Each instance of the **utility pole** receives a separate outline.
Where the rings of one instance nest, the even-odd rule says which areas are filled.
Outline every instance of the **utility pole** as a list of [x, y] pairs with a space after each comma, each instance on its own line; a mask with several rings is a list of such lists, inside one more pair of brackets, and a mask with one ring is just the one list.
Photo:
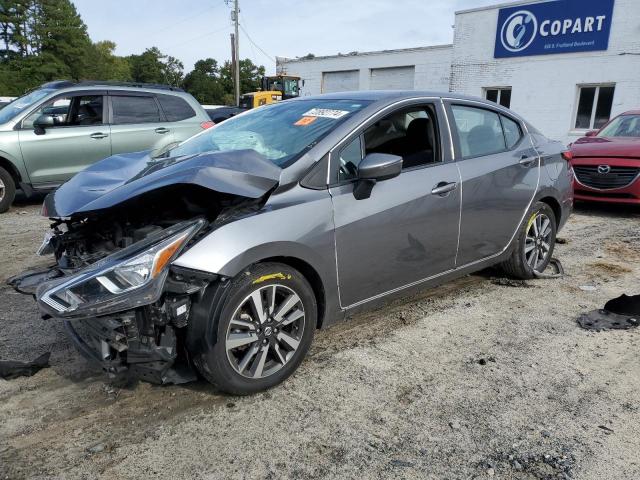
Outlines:
[[234, 76], [235, 96], [235, 100], [236, 106], [239, 106], [240, 98], [240, 74], [239, 51], [239, 11], [238, 0], [234, 0], [234, 9], [232, 12], [232, 19], [234, 22], [234, 45], [233, 52], [235, 57], [234, 62]]

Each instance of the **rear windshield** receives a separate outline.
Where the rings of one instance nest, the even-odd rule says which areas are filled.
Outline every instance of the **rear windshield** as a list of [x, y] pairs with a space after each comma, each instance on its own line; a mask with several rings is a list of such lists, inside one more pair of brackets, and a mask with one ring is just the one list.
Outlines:
[[621, 115], [613, 120], [598, 133], [597, 137], [640, 137], [640, 115]]
[[50, 89], [37, 89], [15, 99], [0, 110], [0, 124], [7, 122], [23, 111], [54, 91]]
[[259, 107], [225, 121], [195, 136], [168, 152], [168, 156], [179, 156], [218, 151], [253, 150], [278, 166], [285, 167], [292, 163], [322, 138], [355, 113], [366, 107], [371, 102], [365, 101], [341, 100], [303, 100], [299, 101], [284, 101], [276, 104]]

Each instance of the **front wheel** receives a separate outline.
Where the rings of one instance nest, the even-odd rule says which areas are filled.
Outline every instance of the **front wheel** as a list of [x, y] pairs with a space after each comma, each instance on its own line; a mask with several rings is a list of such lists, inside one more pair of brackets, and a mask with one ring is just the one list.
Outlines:
[[518, 232], [517, 242], [511, 255], [501, 266], [508, 275], [520, 279], [530, 279], [535, 278], [536, 274], [544, 271], [551, 260], [555, 244], [557, 227], [555, 215], [552, 209], [548, 204], [541, 202], [536, 202], [532, 208]]
[[214, 301], [224, 301], [222, 309], [212, 305], [203, 310], [216, 313], [205, 321], [214, 323], [213, 328], [204, 330], [216, 332], [215, 344], [194, 356], [194, 363], [202, 375], [209, 381], [225, 392], [242, 395], [256, 392], [270, 388], [282, 382], [297, 369], [310, 347], [317, 322], [317, 306], [313, 290], [302, 274], [287, 265], [275, 263], [264, 263], [250, 267], [234, 279], [224, 299]]
[[12, 177], [8, 171], [1, 167], [0, 168], [0, 213], [6, 212], [10, 207], [15, 197], [16, 190], [16, 186], [14, 181]]

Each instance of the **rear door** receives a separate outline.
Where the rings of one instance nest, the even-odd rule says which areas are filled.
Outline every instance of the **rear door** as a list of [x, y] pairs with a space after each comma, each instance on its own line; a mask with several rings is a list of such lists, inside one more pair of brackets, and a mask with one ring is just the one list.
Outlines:
[[507, 247], [522, 221], [537, 190], [540, 172], [540, 159], [525, 128], [517, 119], [478, 102], [448, 102], [447, 109], [456, 151], [456, 160], [462, 178], [462, 203], [459, 247], [456, 265], [461, 266], [498, 254]]
[[[106, 110], [105, 106], [106, 92], [93, 91], [62, 94], [44, 103], [22, 121], [19, 132], [20, 147], [31, 183], [37, 188], [53, 187], [71, 178], [76, 173], [97, 161], [111, 155], [110, 131], [106, 121]], [[55, 116], [55, 124], [38, 133], [34, 130], [33, 123], [42, 114]]]
[[202, 123], [208, 120], [199, 116], [194, 108], [183, 98], [177, 95], [163, 94], [158, 93], [156, 95], [164, 114], [167, 123], [166, 127], [171, 129], [173, 135], [172, 140], [180, 142], [185, 140], [202, 130]]
[[159, 149], [173, 141], [173, 132], [170, 124], [167, 124], [159, 103], [153, 94], [141, 92], [117, 91], [109, 91], [112, 153], [115, 154]]

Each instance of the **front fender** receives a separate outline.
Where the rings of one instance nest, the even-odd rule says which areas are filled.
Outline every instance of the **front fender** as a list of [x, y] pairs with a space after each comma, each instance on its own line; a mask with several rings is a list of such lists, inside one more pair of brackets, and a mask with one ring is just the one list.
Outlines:
[[304, 262], [314, 269], [320, 278], [325, 294], [326, 310], [331, 318], [333, 311], [338, 311], [333, 215], [331, 199], [327, 190], [312, 190], [296, 186], [282, 193], [274, 192], [263, 209], [251, 216], [241, 218], [221, 226], [211, 232], [174, 261], [176, 266], [214, 273], [226, 277], [234, 277], [251, 264], [276, 257], [290, 258]]

